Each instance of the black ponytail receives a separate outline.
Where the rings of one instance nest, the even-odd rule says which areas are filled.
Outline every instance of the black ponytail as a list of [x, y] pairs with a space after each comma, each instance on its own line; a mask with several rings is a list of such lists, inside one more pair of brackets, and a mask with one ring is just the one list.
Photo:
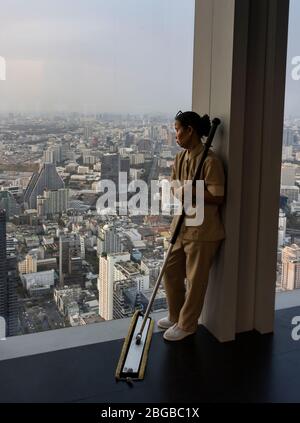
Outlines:
[[211, 124], [209, 116], [206, 114], [201, 117], [200, 115], [195, 112], [191, 111], [182, 112], [180, 111], [175, 115], [175, 120], [179, 121], [183, 127], [188, 128], [186, 127], [191, 126], [196, 132], [201, 139], [204, 135], [206, 138], [209, 134], [211, 128]]

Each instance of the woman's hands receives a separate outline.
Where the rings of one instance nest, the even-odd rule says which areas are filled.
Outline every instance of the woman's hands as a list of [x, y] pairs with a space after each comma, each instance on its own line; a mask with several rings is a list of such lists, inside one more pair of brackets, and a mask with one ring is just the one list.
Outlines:
[[[204, 203], [207, 204], [211, 204], [220, 205], [222, 204], [224, 200], [224, 196], [216, 196], [212, 195], [205, 187], [204, 192]], [[173, 189], [173, 193], [176, 198], [183, 204], [184, 202], [184, 193], [188, 191], [185, 190], [189, 189], [191, 189], [187, 187], [187, 184], [183, 184], [182, 186]], [[192, 200], [193, 206], [196, 202], [196, 188], [194, 185], [192, 188]]]

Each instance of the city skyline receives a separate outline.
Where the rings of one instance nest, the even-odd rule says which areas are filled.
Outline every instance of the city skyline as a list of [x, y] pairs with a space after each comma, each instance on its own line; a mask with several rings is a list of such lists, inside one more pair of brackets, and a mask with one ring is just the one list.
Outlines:
[[[164, 252], [164, 241], [172, 216], [134, 216], [102, 215], [98, 213], [97, 206], [101, 191], [98, 184], [101, 179], [114, 178], [119, 171], [128, 172], [127, 183], [143, 179], [146, 185], [150, 181], [169, 176], [174, 156], [178, 150], [173, 122], [160, 116], [116, 118], [101, 114], [94, 119], [83, 119], [79, 114], [50, 118], [11, 113], [1, 119], [0, 148], [2, 159], [0, 166], [0, 207], [7, 209], [2, 221], [2, 227], [7, 229], [6, 241], [7, 271], [10, 283], [9, 295], [1, 295], [6, 286], [5, 269], [0, 288], [0, 300], [5, 297], [5, 305], [11, 303], [8, 317], [11, 327], [8, 332], [19, 335], [74, 326], [78, 326], [131, 316], [134, 311], [146, 307], [153, 284], [161, 265]], [[110, 266], [107, 274], [101, 269], [100, 260], [105, 264], [104, 254], [111, 263], [110, 254], [126, 252], [126, 264], [120, 264], [118, 259]], [[154, 305], [154, 310], [166, 310], [166, 293], [161, 287]]]
[[[170, 179], [174, 158], [179, 151], [174, 128], [174, 117], [178, 109], [191, 109], [193, 54], [193, 28], [194, 0], [189, 0], [186, 14], [182, 16], [179, 0], [160, 0], [146, 0], [141, 4], [135, 0], [90, 1], [87, 8], [81, 0], [57, 2], [29, 0], [24, 5], [18, 0], [6, 4], [0, 19], [0, 54], [7, 58], [7, 80], [0, 82], [0, 154], [0, 206], [7, 211], [2, 217], [2, 236], [6, 236], [6, 251], [2, 251], [3, 270], [0, 297], [5, 299], [5, 308], [10, 303], [11, 333], [23, 334], [93, 323], [130, 316], [135, 310], [145, 308], [161, 267], [170, 230], [171, 216], [164, 212], [156, 215], [147, 194], [140, 204], [146, 209], [145, 213], [123, 215], [118, 204], [118, 215], [100, 215], [98, 204], [101, 196], [100, 181], [107, 179], [114, 181], [120, 170], [127, 173], [127, 181], [136, 186], [139, 180], [147, 187], [155, 180]], [[299, 113], [297, 91], [300, 81], [292, 80], [291, 59], [297, 55], [297, 29], [295, 20], [300, 14], [300, 5], [292, 0], [287, 64], [286, 118], [284, 122], [276, 278], [276, 293], [300, 288], [300, 252], [297, 265], [290, 265], [295, 259], [293, 254], [285, 254], [285, 249], [300, 242], [300, 172], [300, 121], [292, 116]], [[162, 285], [154, 305], [155, 310], [166, 310], [166, 293]], [[16, 311], [18, 315], [18, 329], [15, 323]]]

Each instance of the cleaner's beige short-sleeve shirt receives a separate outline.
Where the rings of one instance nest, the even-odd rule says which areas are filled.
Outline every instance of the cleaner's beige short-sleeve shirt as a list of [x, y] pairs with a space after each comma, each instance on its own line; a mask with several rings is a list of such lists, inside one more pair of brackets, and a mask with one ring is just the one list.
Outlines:
[[[202, 224], [198, 226], [187, 226], [183, 223], [181, 231], [183, 239], [187, 239], [203, 241], [217, 241], [225, 238], [225, 231], [221, 220], [219, 206], [214, 204], [208, 204], [204, 203], [204, 220]], [[224, 196], [225, 178], [223, 166], [221, 161], [213, 151], [209, 150], [202, 169], [199, 179], [204, 181], [205, 188], [214, 196]], [[171, 180], [177, 180], [183, 183], [188, 180], [192, 180], [203, 151], [204, 147], [201, 142], [196, 148], [190, 151], [184, 150], [176, 155], [172, 169]], [[170, 230], [173, 231], [177, 222], [178, 216], [174, 216]]]

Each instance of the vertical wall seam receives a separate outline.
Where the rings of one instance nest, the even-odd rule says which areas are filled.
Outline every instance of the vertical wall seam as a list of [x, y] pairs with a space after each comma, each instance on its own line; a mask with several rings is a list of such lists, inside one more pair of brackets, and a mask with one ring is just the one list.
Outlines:
[[211, 35], [210, 40], [211, 38], [210, 55], [210, 78], [209, 97], [209, 114], [211, 117], [212, 109], [211, 111], [211, 106], [212, 86], [212, 79], [213, 59], [213, 54], [214, 34], [214, 8], [215, 0], [213, 0], [212, 3], [211, 25]]
[[266, 96], [266, 80], [268, 52], [269, 42], [268, 44], [270, 26], [269, 28], [270, 0], [266, 0], [267, 5], [266, 8], [266, 27], [264, 40], [265, 44], [265, 52], [263, 66], [263, 85], [262, 104], [263, 104], [261, 121], [260, 130], [260, 140], [261, 140], [259, 152], [260, 152], [259, 159], [259, 177], [258, 196], [258, 200], [256, 216], [257, 216], [256, 235], [256, 245], [257, 247], [255, 253], [255, 266], [254, 291], [253, 289], [254, 298], [252, 312], [252, 327], [255, 328], [256, 312], [257, 286], [257, 280], [259, 271], [258, 268], [259, 251], [260, 229], [260, 220], [261, 198], [262, 177], [263, 159], [264, 138], [265, 132], [265, 118]]

